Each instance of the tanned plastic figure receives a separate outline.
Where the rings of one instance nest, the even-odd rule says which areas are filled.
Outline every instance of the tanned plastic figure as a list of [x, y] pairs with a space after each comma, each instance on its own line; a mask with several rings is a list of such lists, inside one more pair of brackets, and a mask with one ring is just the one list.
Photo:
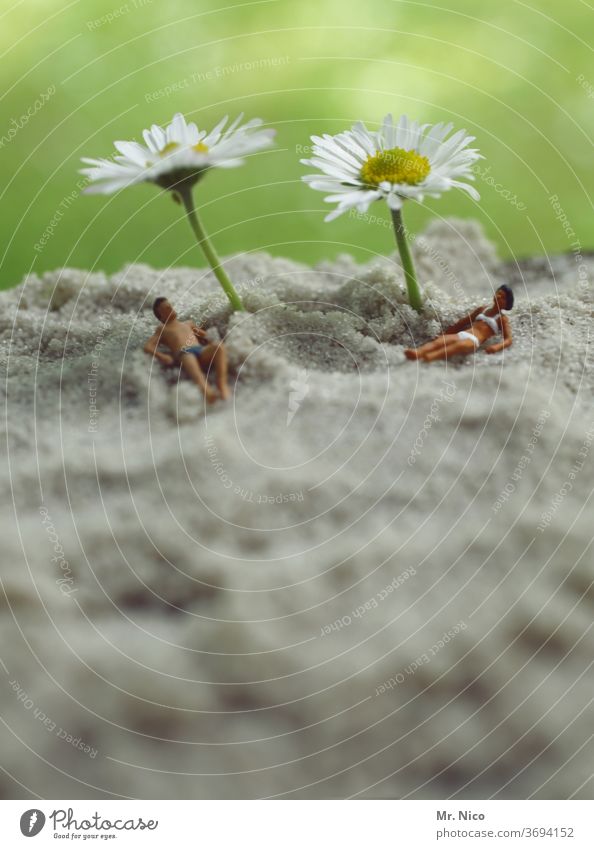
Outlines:
[[509, 319], [503, 312], [512, 309], [514, 301], [513, 291], [506, 285], [497, 288], [492, 306], [487, 309], [485, 306], [478, 308], [445, 330], [444, 333], [420, 347], [406, 349], [404, 353], [408, 359], [429, 362], [446, 359], [458, 355], [466, 355], [476, 352], [481, 345], [494, 336], [500, 334], [503, 340], [488, 346], [483, 350], [488, 354], [494, 354], [512, 345], [512, 334]]
[[[208, 383], [206, 373], [212, 367], [215, 373], [217, 387], [221, 398], [228, 399], [230, 394], [227, 378], [227, 355], [223, 345], [210, 343], [204, 330], [191, 321], [183, 322], [177, 319], [177, 314], [168, 300], [162, 296], [154, 301], [153, 312], [161, 324], [144, 346], [144, 351], [159, 360], [163, 365], [171, 366], [177, 363], [201, 390], [207, 402], [213, 403], [219, 395]], [[167, 347], [171, 353], [167, 354], [158, 350], [160, 345]]]

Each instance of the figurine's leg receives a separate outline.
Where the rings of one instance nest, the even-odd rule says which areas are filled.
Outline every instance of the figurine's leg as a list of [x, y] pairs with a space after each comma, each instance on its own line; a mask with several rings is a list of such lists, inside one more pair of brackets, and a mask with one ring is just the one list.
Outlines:
[[446, 346], [440, 349], [428, 354], [424, 358], [423, 356], [423, 361], [428, 362], [433, 362], [437, 360], [446, 360], [455, 354], [454, 347], [449, 348]]
[[404, 350], [405, 356], [409, 359], [421, 359], [427, 354], [439, 348], [443, 343], [443, 337], [441, 336], [433, 340], [432, 340], [417, 348], [409, 348]]
[[446, 357], [448, 348], [456, 344], [460, 341], [456, 335], [452, 334], [448, 334], [436, 338], [433, 342], [428, 344], [420, 354], [418, 358], [428, 362], [436, 359], [441, 359]]
[[228, 384], [227, 373], [228, 369], [227, 364], [227, 354], [224, 345], [220, 344], [210, 344], [205, 347], [200, 356], [200, 362], [207, 366], [213, 365], [214, 367], [217, 385], [222, 399], [227, 400], [230, 396], [230, 390]]
[[424, 357], [425, 362], [431, 362], [439, 359], [443, 359], [447, 360], [451, 357], [459, 355], [465, 355], [473, 353], [476, 349], [474, 343], [470, 340], [464, 340], [456, 339], [455, 341], [445, 345], [442, 349], [429, 354]]
[[195, 355], [190, 353], [181, 354], [181, 364], [184, 370], [193, 381], [202, 391], [207, 402], [211, 403], [216, 400], [217, 396], [216, 392], [209, 386], [205, 375]]

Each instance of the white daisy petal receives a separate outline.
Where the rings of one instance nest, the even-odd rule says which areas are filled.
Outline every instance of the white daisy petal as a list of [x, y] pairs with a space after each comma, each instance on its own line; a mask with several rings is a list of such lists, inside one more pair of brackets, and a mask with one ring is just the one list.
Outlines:
[[196, 124], [192, 122], [187, 124], [186, 134], [187, 140], [187, 144], [194, 145], [198, 143], [200, 136], [200, 134]]
[[139, 166], [129, 163], [125, 165], [107, 160], [95, 161], [97, 160], [82, 160], [93, 164], [90, 168], [81, 169], [81, 173], [84, 173], [94, 179], [98, 177], [102, 179], [110, 179], [113, 177], [118, 177], [124, 175], [135, 175], [143, 172]]
[[319, 191], [327, 192], [346, 193], [352, 191], [355, 187], [359, 190], [365, 188], [362, 183], [352, 184], [346, 185], [337, 180], [327, 179], [328, 180], [321, 179], [319, 175], [307, 175], [302, 177], [303, 182], [307, 183], [312, 188]]
[[324, 135], [322, 146], [332, 154], [346, 155], [354, 158], [358, 161], [364, 161], [367, 157], [376, 147], [375, 142], [370, 136], [364, 125], [359, 125], [350, 131], [338, 133], [334, 136]]
[[102, 159], [98, 159], [85, 157], [81, 157], [81, 161], [95, 167], [102, 167], [106, 163], [110, 160]]
[[375, 191], [368, 191], [364, 192], [356, 191], [349, 191], [347, 192], [328, 196], [323, 199], [327, 202], [348, 203], [359, 204], [369, 202], [380, 197], [380, 193]]
[[225, 116], [215, 127], [211, 132], [207, 134], [204, 139], [204, 143], [209, 147], [213, 146], [218, 143], [221, 137], [223, 129], [228, 121], [228, 116]]
[[367, 153], [361, 148], [355, 145], [347, 147], [342, 145], [337, 141], [331, 140], [317, 145], [317, 156], [331, 160], [337, 158], [359, 169], [362, 163], [367, 157]]
[[166, 133], [160, 126], [153, 124], [150, 130], [146, 130], [142, 133], [148, 148], [154, 153], [157, 153], [164, 148], [167, 143], [167, 138]]
[[168, 143], [176, 143], [181, 145], [185, 145], [188, 143], [187, 134], [187, 126], [184, 116], [180, 113], [176, 113], [171, 123], [167, 128], [166, 133]]
[[426, 187], [424, 183], [422, 189], [418, 186], [420, 185], [412, 186], [405, 184], [401, 184], [393, 186], [391, 194], [397, 194], [402, 199], [413, 199], [419, 202], [422, 202]]
[[402, 208], [404, 200], [399, 196], [395, 193], [390, 193], [386, 198], [389, 209], [396, 211]]
[[366, 212], [370, 205], [382, 195], [378, 192], [372, 191], [358, 192], [350, 192], [333, 196], [329, 196], [324, 199], [327, 202], [335, 202], [338, 204], [336, 209], [325, 217], [325, 221], [331, 221], [348, 210], [356, 208], [360, 212]]
[[450, 183], [452, 187], [458, 188], [466, 192], [473, 200], [478, 201], [480, 200], [480, 195], [478, 191], [472, 186], [468, 184], [455, 180], [451, 180]]
[[[384, 119], [381, 132], [382, 138], [386, 149], [394, 148], [397, 144], [397, 132], [394, 126], [393, 118], [392, 114], [387, 114]], [[406, 120], [406, 116], [403, 116], [400, 120]]]
[[[351, 131], [352, 137], [358, 144], [366, 156], [371, 155], [376, 152], [377, 148], [375, 139], [361, 122], [354, 125]], [[341, 135], [347, 136], [346, 133]]]
[[83, 189], [83, 194], [109, 194], [131, 185], [133, 181], [121, 179], [115, 179], [110, 181], [106, 181], [89, 185]]
[[466, 136], [465, 130], [460, 130], [452, 136], [447, 141], [443, 141], [431, 160], [436, 165], [449, 161], [468, 144], [475, 139], [474, 137]]
[[[224, 137], [230, 136], [236, 129], [243, 119], [244, 114], [242, 111], [237, 117], [229, 126], [225, 132]], [[244, 131], [248, 126], [249, 123], [253, 126], [260, 126], [262, 122], [260, 119], [254, 119], [244, 126]], [[227, 122], [227, 117], [225, 117], [224, 122]]]
[[407, 115], [402, 115], [400, 118], [396, 128], [394, 141], [389, 146], [390, 148], [397, 147], [403, 148], [405, 150], [410, 150], [409, 137], [409, 120]]
[[253, 131], [249, 135], [238, 132], [234, 135], [228, 138], [224, 138], [215, 146], [207, 145], [211, 151], [210, 157], [215, 165], [220, 160], [228, 158], [229, 156], [244, 155], [257, 152], [270, 146], [273, 141], [275, 135], [275, 131], [271, 129]]
[[138, 165], [144, 165], [150, 156], [150, 151], [139, 144], [132, 141], [127, 142], [123, 141], [114, 141], [114, 146], [122, 155], [126, 159]]
[[321, 163], [332, 167], [338, 167], [343, 169], [344, 173], [349, 173], [358, 174], [360, 171], [360, 164], [350, 163], [340, 157], [333, 157], [324, 151], [318, 151], [317, 154], [313, 159], [301, 159], [299, 163], [314, 167], [319, 167], [323, 170]]
[[329, 176], [333, 176], [339, 179], [344, 179], [348, 180], [352, 177], [357, 178], [358, 174], [358, 170], [353, 168], [347, 169], [340, 163], [332, 165], [327, 162], [327, 161], [314, 157], [306, 163], [312, 167], [317, 167], [324, 173]]
[[438, 123], [431, 127], [421, 140], [419, 146], [419, 153], [430, 158], [438, 149], [443, 139], [450, 133], [453, 128], [453, 124]]

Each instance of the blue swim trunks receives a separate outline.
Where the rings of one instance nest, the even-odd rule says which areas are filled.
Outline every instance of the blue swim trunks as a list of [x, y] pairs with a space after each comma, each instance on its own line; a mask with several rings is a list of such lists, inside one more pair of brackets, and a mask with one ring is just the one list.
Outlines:
[[178, 354], [178, 358], [181, 358], [181, 355], [186, 354], [194, 354], [198, 359], [205, 347], [201, 345], [197, 344], [196, 345], [192, 345], [181, 348]]

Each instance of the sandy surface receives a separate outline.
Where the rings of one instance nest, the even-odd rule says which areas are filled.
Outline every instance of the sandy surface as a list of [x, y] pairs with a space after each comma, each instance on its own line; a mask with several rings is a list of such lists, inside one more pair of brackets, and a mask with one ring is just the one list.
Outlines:
[[[9, 495], [1, 520], [0, 689], [2, 711], [0, 792], [3, 797], [316, 797], [592, 798], [592, 640], [594, 377], [588, 346], [594, 299], [571, 256], [517, 268], [502, 266], [474, 223], [454, 221], [433, 226], [415, 246], [429, 302], [421, 317], [404, 305], [399, 268], [391, 258], [360, 268], [348, 256], [312, 268], [260, 254], [230, 258], [228, 268], [250, 312], [230, 318], [213, 276], [197, 269], [156, 270], [134, 265], [111, 277], [67, 269], [29, 279], [1, 297], [1, 362], [6, 372], [2, 483]], [[148, 306], [158, 294], [174, 299], [181, 315], [206, 321], [226, 338], [233, 368], [234, 398], [205, 411], [193, 386], [151, 362], [140, 347], [156, 324]], [[424, 341], [511, 276], [515, 283], [514, 346], [503, 354], [432, 365], [405, 362], [403, 345]]]

